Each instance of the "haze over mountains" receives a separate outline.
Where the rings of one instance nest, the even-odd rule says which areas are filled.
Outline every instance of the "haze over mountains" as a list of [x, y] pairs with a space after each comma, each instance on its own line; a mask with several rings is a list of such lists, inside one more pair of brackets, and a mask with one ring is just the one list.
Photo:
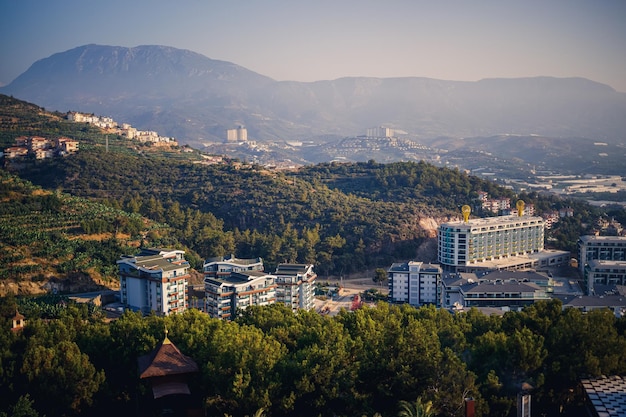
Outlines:
[[1, 93], [32, 102], [51, 110], [85, 112], [108, 116], [142, 129], [157, 130], [160, 134], [176, 137], [180, 143], [200, 146], [206, 142], [223, 141], [225, 130], [241, 124], [247, 126], [249, 139], [260, 141], [277, 140], [311, 140], [328, 135], [347, 136], [363, 135], [368, 127], [383, 126], [400, 130], [425, 143], [440, 136], [456, 138], [510, 134], [561, 137], [584, 137], [613, 144], [626, 143], [626, 93], [618, 93], [609, 86], [585, 79], [541, 77], [512, 79], [488, 79], [475, 82], [448, 81], [424, 78], [379, 78], [349, 77], [326, 81], [302, 82], [277, 81], [229, 62], [214, 60], [193, 52], [164, 46], [141, 46], [132, 48], [96, 45], [85, 45], [39, 60], [7, 86], [0, 88]]

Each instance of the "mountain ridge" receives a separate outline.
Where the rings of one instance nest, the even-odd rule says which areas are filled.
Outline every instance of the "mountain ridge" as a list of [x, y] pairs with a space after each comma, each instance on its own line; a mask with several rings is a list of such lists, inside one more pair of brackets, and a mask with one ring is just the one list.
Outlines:
[[421, 77], [348, 77], [310, 82], [277, 81], [230, 62], [215, 60], [188, 50], [158, 45], [146, 45], [129, 48], [125, 47], [90, 44], [71, 49], [39, 60], [7, 86], [0, 87], [0, 92], [60, 111], [73, 110], [107, 115], [141, 128], [149, 127], [193, 146], [224, 140], [224, 131], [237, 125], [246, 125], [250, 139], [264, 141], [306, 139], [324, 135], [354, 136], [363, 134], [368, 127], [384, 126], [402, 130], [417, 139], [430, 139], [442, 136], [458, 137], [487, 136], [501, 134], [537, 134], [557, 137], [580, 136], [613, 142], [623, 142], [626, 135], [626, 93], [619, 93], [609, 86], [580, 77], [560, 78], [552, 77], [492, 78], [475, 81], [450, 81]]

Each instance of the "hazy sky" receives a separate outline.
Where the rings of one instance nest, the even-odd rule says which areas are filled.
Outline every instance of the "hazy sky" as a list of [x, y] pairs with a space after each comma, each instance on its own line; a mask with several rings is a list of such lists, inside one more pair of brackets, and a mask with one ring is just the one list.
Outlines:
[[116, 46], [165, 45], [194, 51], [213, 59], [229, 61], [277, 80], [315, 81], [351, 76], [396, 77], [417, 76], [448, 80], [476, 80], [495, 77], [505, 78], [534, 76], [583, 77], [607, 84], [619, 91], [626, 92], [626, 0], [456, 0], [390, 0], [178, 0], [0, 0], [0, 83], [9, 83], [36, 61], [56, 53], [91, 43]]

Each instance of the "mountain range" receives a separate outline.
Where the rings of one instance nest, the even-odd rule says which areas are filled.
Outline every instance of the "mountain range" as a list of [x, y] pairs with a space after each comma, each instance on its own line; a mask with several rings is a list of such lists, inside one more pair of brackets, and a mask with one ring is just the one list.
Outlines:
[[542, 77], [507, 79], [486, 79], [474, 82], [449, 81], [415, 77], [390, 78], [347, 77], [334, 80], [310, 82], [277, 81], [230, 62], [215, 60], [194, 52], [165, 46], [140, 46], [131, 48], [90, 44], [52, 55], [36, 62], [12, 82], [0, 89], [1, 93], [38, 104], [48, 110], [84, 112], [113, 117], [117, 121], [177, 138], [180, 143], [195, 146], [225, 141], [225, 130], [241, 125], [246, 126], [249, 139], [258, 141], [309, 140], [318, 143], [328, 138], [364, 135], [368, 127], [385, 126], [405, 133], [413, 139], [425, 143], [444, 138], [486, 137], [498, 135], [538, 135], [550, 137], [583, 137], [618, 145], [626, 142], [626, 93], [617, 92], [610, 87], [587, 79]]

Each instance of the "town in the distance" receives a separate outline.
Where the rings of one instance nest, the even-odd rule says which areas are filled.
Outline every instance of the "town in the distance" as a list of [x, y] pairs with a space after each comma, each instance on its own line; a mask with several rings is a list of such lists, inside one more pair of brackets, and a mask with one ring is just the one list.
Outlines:
[[[559, 222], [575, 215], [575, 208], [567, 207], [535, 214], [535, 205], [506, 197], [492, 196], [480, 190], [477, 198], [461, 206], [456, 218], [436, 225], [436, 262], [417, 258], [377, 268], [374, 277], [363, 273], [361, 277], [319, 277], [312, 263], [280, 263], [269, 271], [261, 257], [245, 258], [232, 254], [202, 260], [202, 284], [193, 283], [191, 265], [182, 249], [166, 247], [140, 247], [138, 252], [122, 254], [115, 265], [120, 289], [72, 295], [73, 301], [100, 306], [108, 321], [116, 321], [127, 312], [165, 318], [193, 310], [224, 323], [235, 320], [253, 307], [277, 305], [296, 313], [301, 311], [316, 312], [323, 316], [335, 316], [358, 310], [382, 300], [390, 304], [432, 308], [457, 313], [478, 310], [488, 316], [503, 316], [508, 312], [520, 312], [536, 303], [558, 299], [563, 309], [575, 309], [585, 313], [606, 309], [617, 318], [626, 317], [626, 229], [616, 219], [607, 219], [596, 225], [594, 234], [578, 236], [576, 253], [546, 248], [546, 232]], [[19, 166], [24, 160], [69, 157], [81, 150], [79, 141], [65, 137], [18, 136], [14, 145], [0, 153], [11, 165]], [[175, 138], [163, 137], [153, 131], [140, 131], [127, 124], [119, 124], [110, 118], [71, 112], [66, 115], [71, 122], [92, 124], [107, 133], [147, 146], [180, 148]], [[508, 187], [519, 190], [560, 188], [563, 194], [581, 187], [610, 192], [626, 189], [626, 183], [618, 176], [575, 178], [553, 175], [546, 186], [508, 179]], [[158, 358], [165, 355], [177, 365], [166, 372], [195, 373], [199, 367], [177, 349], [169, 339], [166, 328], [164, 339], [151, 354], [138, 358], [140, 378], [152, 378], [160, 372]], [[352, 148], [385, 141], [408, 149], [417, 145], [398, 140], [388, 128], [376, 127], [367, 129], [367, 136], [342, 142], [346, 148], [338, 151], [338, 160]], [[256, 143], [248, 140], [246, 127], [241, 125], [225, 131], [225, 145], [255, 147]], [[530, 416], [530, 392], [522, 389], [517, 399], [518, 415]], [[156, 385], [152, 386], [154, 397], [190, 393], [185, 383], [170, 393]], [[12, 322], [12, 331], [16, 334], [28, 326], [25, 317], [16, 310]], [[226, 161], [219, 154], [202, 154], [200, 163], [215, 165]], [[588, 396], [603, 390], [595, 385], [601, 379], [583, 379]], [[474, 417], [474, 400], [469, 396], [464, 399], [465, 417]], [[271, 169], [294, 168], [273, 162], [265, 167]], [[63, 291], [52, 283], [49, 289], [54, 293]]]

